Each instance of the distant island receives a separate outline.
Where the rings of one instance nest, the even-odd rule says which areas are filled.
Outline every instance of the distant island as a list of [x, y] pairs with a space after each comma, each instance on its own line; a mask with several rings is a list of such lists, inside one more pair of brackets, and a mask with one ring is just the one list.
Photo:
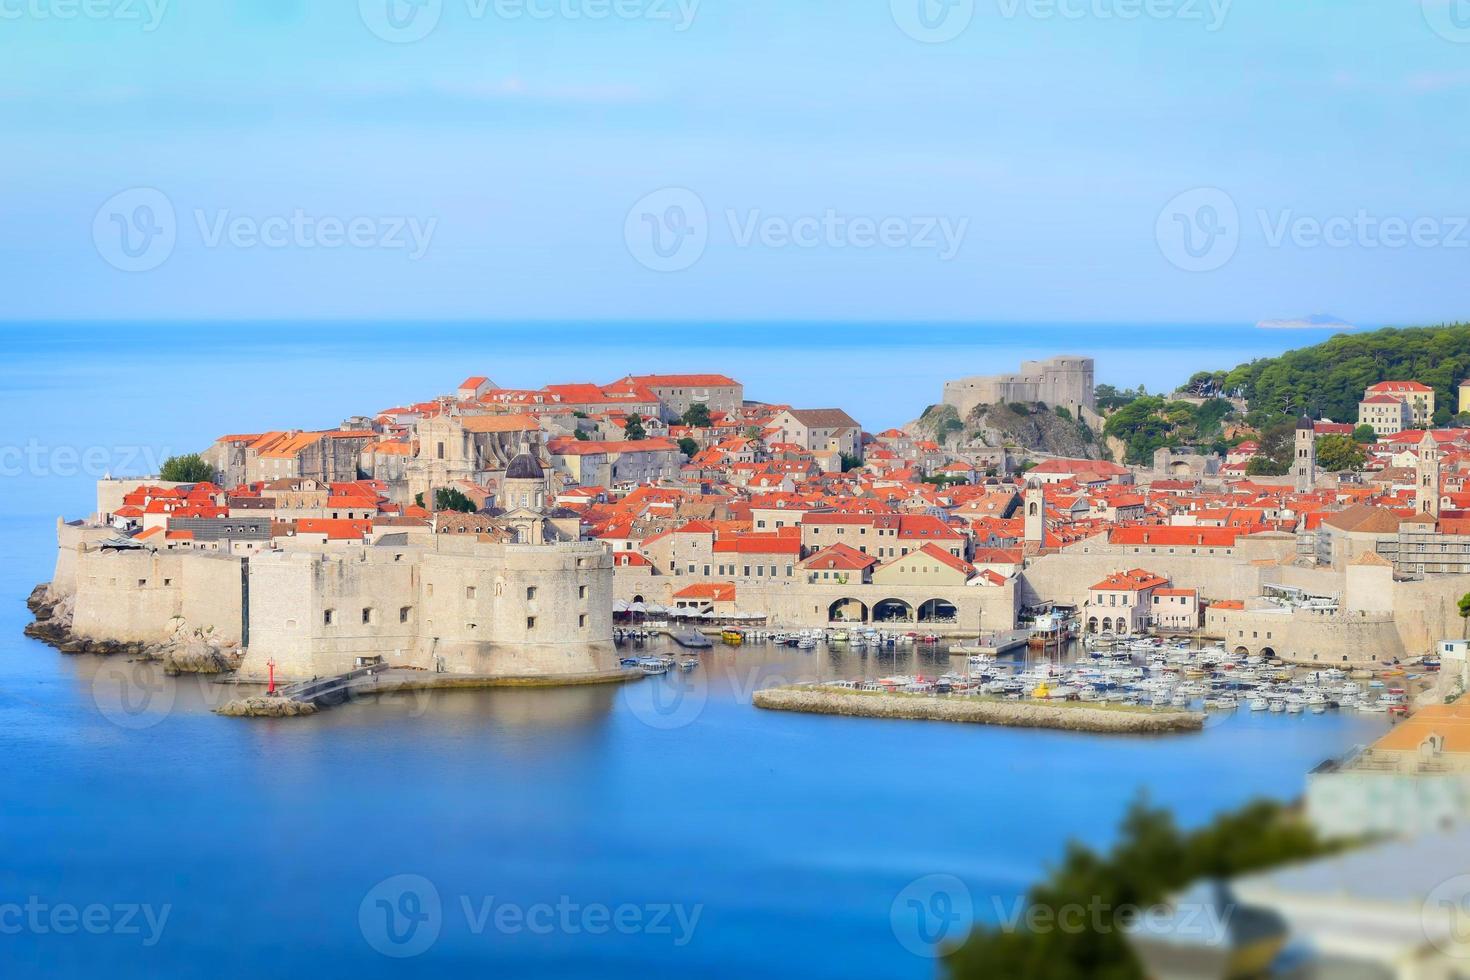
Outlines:
[[1356, 326], [1337, 317], [1325, 314], [1314, 314], [1309, 316], [1287, 319], [1267, 319], [1259, 321], [1256, 325], [1258, 329], [1281, 330], [1356, 330]]

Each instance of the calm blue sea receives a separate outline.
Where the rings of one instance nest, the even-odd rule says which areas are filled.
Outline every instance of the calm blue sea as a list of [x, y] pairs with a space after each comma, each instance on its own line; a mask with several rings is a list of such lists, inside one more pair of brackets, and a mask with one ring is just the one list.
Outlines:
[[7, 330], [0, 403], [8, 423], [0, 495], [0, 843], [0, 962], [11, 976], [223, 977], [272, 975], [596, 977], [702, 976], [929, 977], [934, 963], [914, 953], [906, 901], [954, 875], [980, 920], [995, 920], [1072, 838], [1105, 844], [1128, 802], [1143, 790], [1193, 823], [1258, 795], [1295, 796], [1315, 763], [1375, 735], [1382, 723], [1360, 717], [1236, 716], [1196, 737], [1142, 739], [766, 714], [749, 707], [749, 690], [777, 679], [935, 670], [925, 653], [873, 659], [753, 649], [713, 654], [696, 674], [614, 688], [478, 692], [355, 704], [306, 721], [244, 722], [211, 715], [221, 690], [86, 657], [66, 657], [21, 636], [30, 586], [49, 577], [55, 517], [89, 511], [94, 463], [127, 472], [125, 456], [197, 449], [222, 432], [318, 424], [446, 390], [468, 373], [486, 373], [504, 385], [615, 377], [632, 370], [723, 370], [743, 380], [751, 397], [845, 405], [873, 428], [915, 417], [948, 375], [1000, 370], [1018, 357], [1065, 351], [1096, 355], [1100, 380], [1165, 387], [1200, 368], [1223, 366], [1311, 339], [1243, 328], [621, 325], [206, 325], [151, 328], [121, 324], [91, 329], [46, 325]]

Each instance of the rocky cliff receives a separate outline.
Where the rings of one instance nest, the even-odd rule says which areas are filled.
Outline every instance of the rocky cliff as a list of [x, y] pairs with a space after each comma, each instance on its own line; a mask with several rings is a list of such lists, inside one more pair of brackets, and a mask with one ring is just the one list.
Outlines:
[[978, 405], [963, 419], [951, 405], [932, 405], [920, 418], [907, 426], [907, 431], [920, 438], [931, 439], [952, 451], [968, 447], [1014, 447], [1035, 452], [1072, 458], [1102, 458], [1103, 451], [1090, 429], [1073, 418], [1042, 404]]

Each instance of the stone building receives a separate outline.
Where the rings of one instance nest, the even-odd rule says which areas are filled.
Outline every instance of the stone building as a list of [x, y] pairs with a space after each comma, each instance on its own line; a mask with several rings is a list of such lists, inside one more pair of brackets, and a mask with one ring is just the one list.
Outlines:
[[417, 425], [415, 458], [407, 465], [409, 499], [434, 487], [443, 487], [461, 479], [496, 490], [502, 474], [513, 458], [528, 449], [535, 451], [543, 444], [545, 434], [535, 417], [527, 414], [488, 415], [444, 416], [422, 419]]
[[1094, 375], [1095, 365], [1094, 359], [1074, 356], [1058, 356], [1042, 361], [1025, 361], [1017, 373], [969, 377], [947, 382], [944, 387], [943, 403], [954, 407], [963, 419], [977, 406], [1002, 403], [1044, 403], [1051, 407], [1064, 407], [1081, 419], [1095, 413]]
[[636, 385], [650, 390], [659, 401], [661, 419], [666, 422], [676, 421], [694, 404], [705, 404], [712, 413], [737, 414], [743, 405], [743, 384], [721, 374], [671, 374], [657, 375], [626, 376], [613, 385]]
[[834, 452], [848, 457], [862, 458], [862, 434], [860, 424], [842, 409], [786, 409], [778, 413], [771, 421], [771, 426], [779, 430], [778, 442], [794, 444], [812, 452]]
[[240, 675], [263, 678], [272, 660], [279, 678], [326, 676], [374, 661], [466, 675], [567, 679], [615, 674], [618, 666], [612, 640], [613, 557], [595, 543], [530, 544], [488, 543], [473, 535], [387, 535], [377, 543], [333, 552], [301, 544], [246, 557], [206, 551], [165, 551], [107, 546], [106, 530], [59, 524], [54, 593], [74, 597], [73, 631], [83, 638], [163, 643], [180, 628], [201, 629], [248, 648]]

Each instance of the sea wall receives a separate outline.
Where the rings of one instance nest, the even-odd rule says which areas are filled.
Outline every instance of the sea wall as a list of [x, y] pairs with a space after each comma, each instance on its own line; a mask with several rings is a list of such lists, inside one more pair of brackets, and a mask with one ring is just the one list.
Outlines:
[[1090, 708], [1074, 703], [1056, 704], [1022, 701], [1008, 701], [857, 692], [838, 688], [774, 688], [755, 692], [752, 703], [763, 709], [870, 718], [943, 721], [1114, 734], [1152, 734], [1202, 730], [1205, 716], [1190, 712]]
[[180, 626], [207, 631], [229, 643], [242, 643], [244, 620], [241, 559], [195, 551], [155, 552], [144, 550], [94, 550], [75, 551], [75, 598], [71, 632], [80, 638], [161, 644], [176, 635]]
[[441, 673], [501, 677], [590, 674], [618, 669], [612, 638], [612, 559], [598, 544], [498, 545], [437, 538], [431, 547], [376, 547], [324, 554], [301, 550], [276, 552], [252, 558], [250, 582], [250, 649], [241, 674], [262, 677], [271, 660], [279, 677], [305, 677], [342, 673], [371, 658]]

